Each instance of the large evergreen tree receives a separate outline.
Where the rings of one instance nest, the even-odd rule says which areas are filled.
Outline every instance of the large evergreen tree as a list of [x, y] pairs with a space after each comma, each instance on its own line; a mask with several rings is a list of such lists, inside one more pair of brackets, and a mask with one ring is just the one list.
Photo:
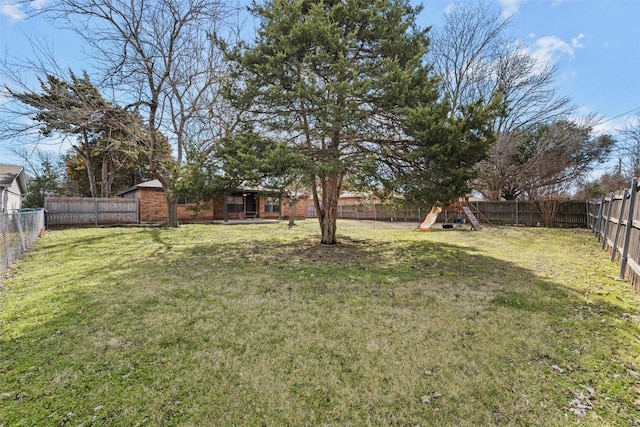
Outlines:
[[[458, 120], [473, 121], [449, 112], [438, 92], [438, 82], [424, 61], [428, 46], [427, 30], [417, 28], [416, 17], [421, 8], [413, 8], [407, 0], [325, 0], [270, 0], [251, 9], [262, 20], [255, 42], [230, 52], [230, 57], [239, 67], [229, 92], [230, 98], [252, 114], [260, 129], [270, 131], [283, 140], [289, 140], [307, 159], [306, 181], [311, 185], [322, 234], [322, 244], [336, 244], [337, 201], [345, 178], [375, 186], [384, 185], [401, 190], [410, 188], [416, 178], [431, 180], [432, 176], [446, 174], [448, 156], [460, 157], [469, 147], [463, 143], [468, 135], [475, 135], [480, 142], [464, 161], [454, 162], [458, 168], [472, 169], [476, 161], [483, 159], [489, 142], [482, 126], [472, 129], [458, 124]], [[424, 202], [448, 201], [441, 195], [457, 193], [454, 187], [444, 192], [420, 195]]]

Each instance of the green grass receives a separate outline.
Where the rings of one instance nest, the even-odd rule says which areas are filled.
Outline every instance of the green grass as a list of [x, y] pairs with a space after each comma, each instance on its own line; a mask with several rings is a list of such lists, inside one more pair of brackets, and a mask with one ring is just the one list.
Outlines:
[[435, 230], [430, 233], [418, 233], [414, 224], [339, 222], [339, 245], [319, 246], [318, 223], [309, 219], [290, 229], [284, 224], [222, 226], [189, 225], [173, 230], [136, 228], [78, 229], [51, 232], [15, 265], [0, 294], [0, 426], [270, 425], [405, 425], [409, 426], [550, 425], [630, 425], [640, 422], [640, 301], [628, 283], [616, 279], [618, 270], [590, 233], [583, 230], [488, 228], [481, 232]]

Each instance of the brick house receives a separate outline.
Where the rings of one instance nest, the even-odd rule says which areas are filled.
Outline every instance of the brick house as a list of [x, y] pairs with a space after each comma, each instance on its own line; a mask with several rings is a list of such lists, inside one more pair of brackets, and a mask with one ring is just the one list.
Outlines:
[[[286, 198], [281, 198], [276, 195], [270, 195], [260, 188], [243, 188], [225, 197], [221, 196], [209, 202], [199, 210], [195, 211], [197, 204], [182, 197], [178, 199], [178, 220], [182, 222], [208, 222], [216, 220], [236, 220], [257, 218], [266, 219], [290, 218], [290, 210]], [[166, 200], [161, 184], [158, 180], [152, 180], [139, 184], [117, 194], [117, 197], [139, 200], [139, 221], [143, 223], [161, 222], [166, 220]], [[295, 219], [305, 219], [306, 205], [303, 201], [296, 205]]]

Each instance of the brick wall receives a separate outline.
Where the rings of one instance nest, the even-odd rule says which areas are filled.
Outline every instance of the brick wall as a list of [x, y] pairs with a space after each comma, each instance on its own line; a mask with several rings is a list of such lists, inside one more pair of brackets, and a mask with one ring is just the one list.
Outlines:
[[[266, 197], [259, 195], [256, 201], [256, 209], [259, 218], [266, 219], [278, 219], [281, 215], [277, 212], [265, 212], [265, 201]], [[213, 200], [213, 218], [217, 220], [224, 220], [224, 197], [220, 197]], [[296, 207], [295, 218], [298, 219], [305, 219], [306, 215], [306, 199], [299, 201]], [[288, 219], [290, 215], [290, 211], [287, 199], [283, 199], [281, 208], [282, 210], [282, 219]], [[227, 219], [232, 220], [243, 219], [242, 213], [238, 213], [230, 212]]]
[[134, 192], [139, 201], [139, 216], [140, 222], [161, 222], [166, 220], [166, 215], [167, 209], [165, 196], [163, 189], [139, 188]]
[[[138, 188], [134, 193], [139, 200], [140, 212], [140, 222], [162, 222], [166, 220], [167, 207], [165, 195], [163, 189], [145, 188]], [[209, 221], [213, 220], [213, 207], [203, 208], [196, 215], [192, 208], [196, 205], [178, 205], [178, 220], [183, 222], [202, 221]]]
[[178, 205], [178, 220], [184, 222], [194, 222], [213, 221], [213, 207], [211, 202], [204, 206], [200, 206], [197, 214], [194, 209], [197, 205], [195, 204]]
[[[270, 213], [264, 212], [265, 197], [259, 196], [258, 199], [258, 210], [261, 218], [270, 219], [277, 219], [281, 216], [278, 212]], [[306, 219], [306, 206], [307, 200], [303, 199], [298, 201], [294, 215], [295, 215], [295, 219]], [[288, 201], [289, 200], [283, 197], [281, 207], [282, 218], [289, 218], [291, 213]]]

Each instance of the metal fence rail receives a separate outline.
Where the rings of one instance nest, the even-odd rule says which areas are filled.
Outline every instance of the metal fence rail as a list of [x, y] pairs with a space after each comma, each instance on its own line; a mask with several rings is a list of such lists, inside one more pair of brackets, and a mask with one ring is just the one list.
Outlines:
[[4, 212], [0, 213], [0, 271], [8, 265], [17, 258], [35, 242], [45, 225], [44, 210], [39, 209], [21, 212], [8, 213]]

